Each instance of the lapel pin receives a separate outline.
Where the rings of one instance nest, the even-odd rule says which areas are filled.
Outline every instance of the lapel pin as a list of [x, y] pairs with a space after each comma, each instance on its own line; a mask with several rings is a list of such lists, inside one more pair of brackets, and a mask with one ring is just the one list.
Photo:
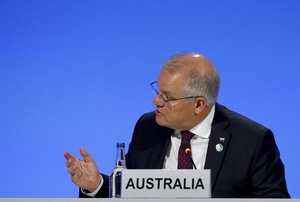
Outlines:
[[225, 142], [225, 139], [227, 138], [222, 138], [221, 136], [220, 141], [221, 142]]
[[223, 145], [221, 144], [217, 144], [216, 147], [216, 151], [221, 152], [223, 151]]

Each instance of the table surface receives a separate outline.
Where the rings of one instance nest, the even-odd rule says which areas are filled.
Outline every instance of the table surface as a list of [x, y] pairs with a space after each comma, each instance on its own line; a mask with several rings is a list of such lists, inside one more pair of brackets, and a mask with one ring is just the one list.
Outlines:
[[203, 198], [120, 198], [116, 199], [106, 198], [92, 198], [94, 199], [86, 198], [1, 198], [0, 202], [37, 202], [37, 201], [42, 202], [62, 202], [60, 201], [69, 202], [85, 202], [88, 200], [95, 202], [99, 201], [100, 202], [147, 202], [151, 201], [158, 202], [197, 202], [195, 201], [202, 202], [234, 202], [253, 202], [251, 201], [260, 202], [286, 202], [291, 201], [300, 202], [300, 199], [236, 199], [228, 198], [224, 199], [224, 198], [219, 199], [211, 198], [207, 199]]

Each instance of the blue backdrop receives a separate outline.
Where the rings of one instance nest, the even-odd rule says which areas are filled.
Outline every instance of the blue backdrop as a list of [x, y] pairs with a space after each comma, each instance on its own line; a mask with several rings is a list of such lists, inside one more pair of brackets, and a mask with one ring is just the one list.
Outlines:
[[299, 85], [300, 37], [300, 1], [296, 0], [231, 0], [227, 1], [213, 0], [168, 0], [162, 1], [118, 0], [92, 0], [88, 1], [70, 0], [0, 0], [0, 141], [1, 145], [0, 176], [0, 197], [77, 197], [79, 189], [72, 183], [65, 167], [64, 151], [68, 151], [79, 156], [79, 147], [84, 146], [96, 160], [100, 170], [108, 174], [114, 166], [115, 154], [115, 142], [120, 141], [129, 144], [134, 125], [141, 114], [154, 110], [153, 98], [149, 83], [156, 80], [162, 63], [173, 54], [180, 52], [199, 52], [211, 59], [219, 70], [222, 80], [218, 102], [259, 122], [272, 129], [286, 167], [286, 176], [289, 190], [293, 198], [300, 198], [299, 186], [299, 139], [298, 131], [300, 112], [298, 104], [300, 96]]

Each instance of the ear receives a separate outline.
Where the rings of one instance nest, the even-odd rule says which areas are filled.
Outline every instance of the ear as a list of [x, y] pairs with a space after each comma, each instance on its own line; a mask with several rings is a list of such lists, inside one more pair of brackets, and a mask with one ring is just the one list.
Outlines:
[[195, 109], [194, 111], [196, 115], [200, 114], [202, 112], [206, 105], [206, 99], [203, 97], [199, 97], [195, 98]]

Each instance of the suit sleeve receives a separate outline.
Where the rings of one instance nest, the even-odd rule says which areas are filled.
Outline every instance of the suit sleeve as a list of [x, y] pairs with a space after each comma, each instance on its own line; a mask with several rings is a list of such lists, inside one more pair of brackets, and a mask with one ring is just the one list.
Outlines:
[[252, 165], [251, 170], [251, 177], [253, 189], [253, 194], [258, 197], [265, 198], [290, 198], [287, 188], [285, 179], [284, 166], [280, 158], [280, 154], [275, 142], [273, 134], [269, 129], [265, 129], [262, 135], [257, 144], [256, 151], [254, 156]]

